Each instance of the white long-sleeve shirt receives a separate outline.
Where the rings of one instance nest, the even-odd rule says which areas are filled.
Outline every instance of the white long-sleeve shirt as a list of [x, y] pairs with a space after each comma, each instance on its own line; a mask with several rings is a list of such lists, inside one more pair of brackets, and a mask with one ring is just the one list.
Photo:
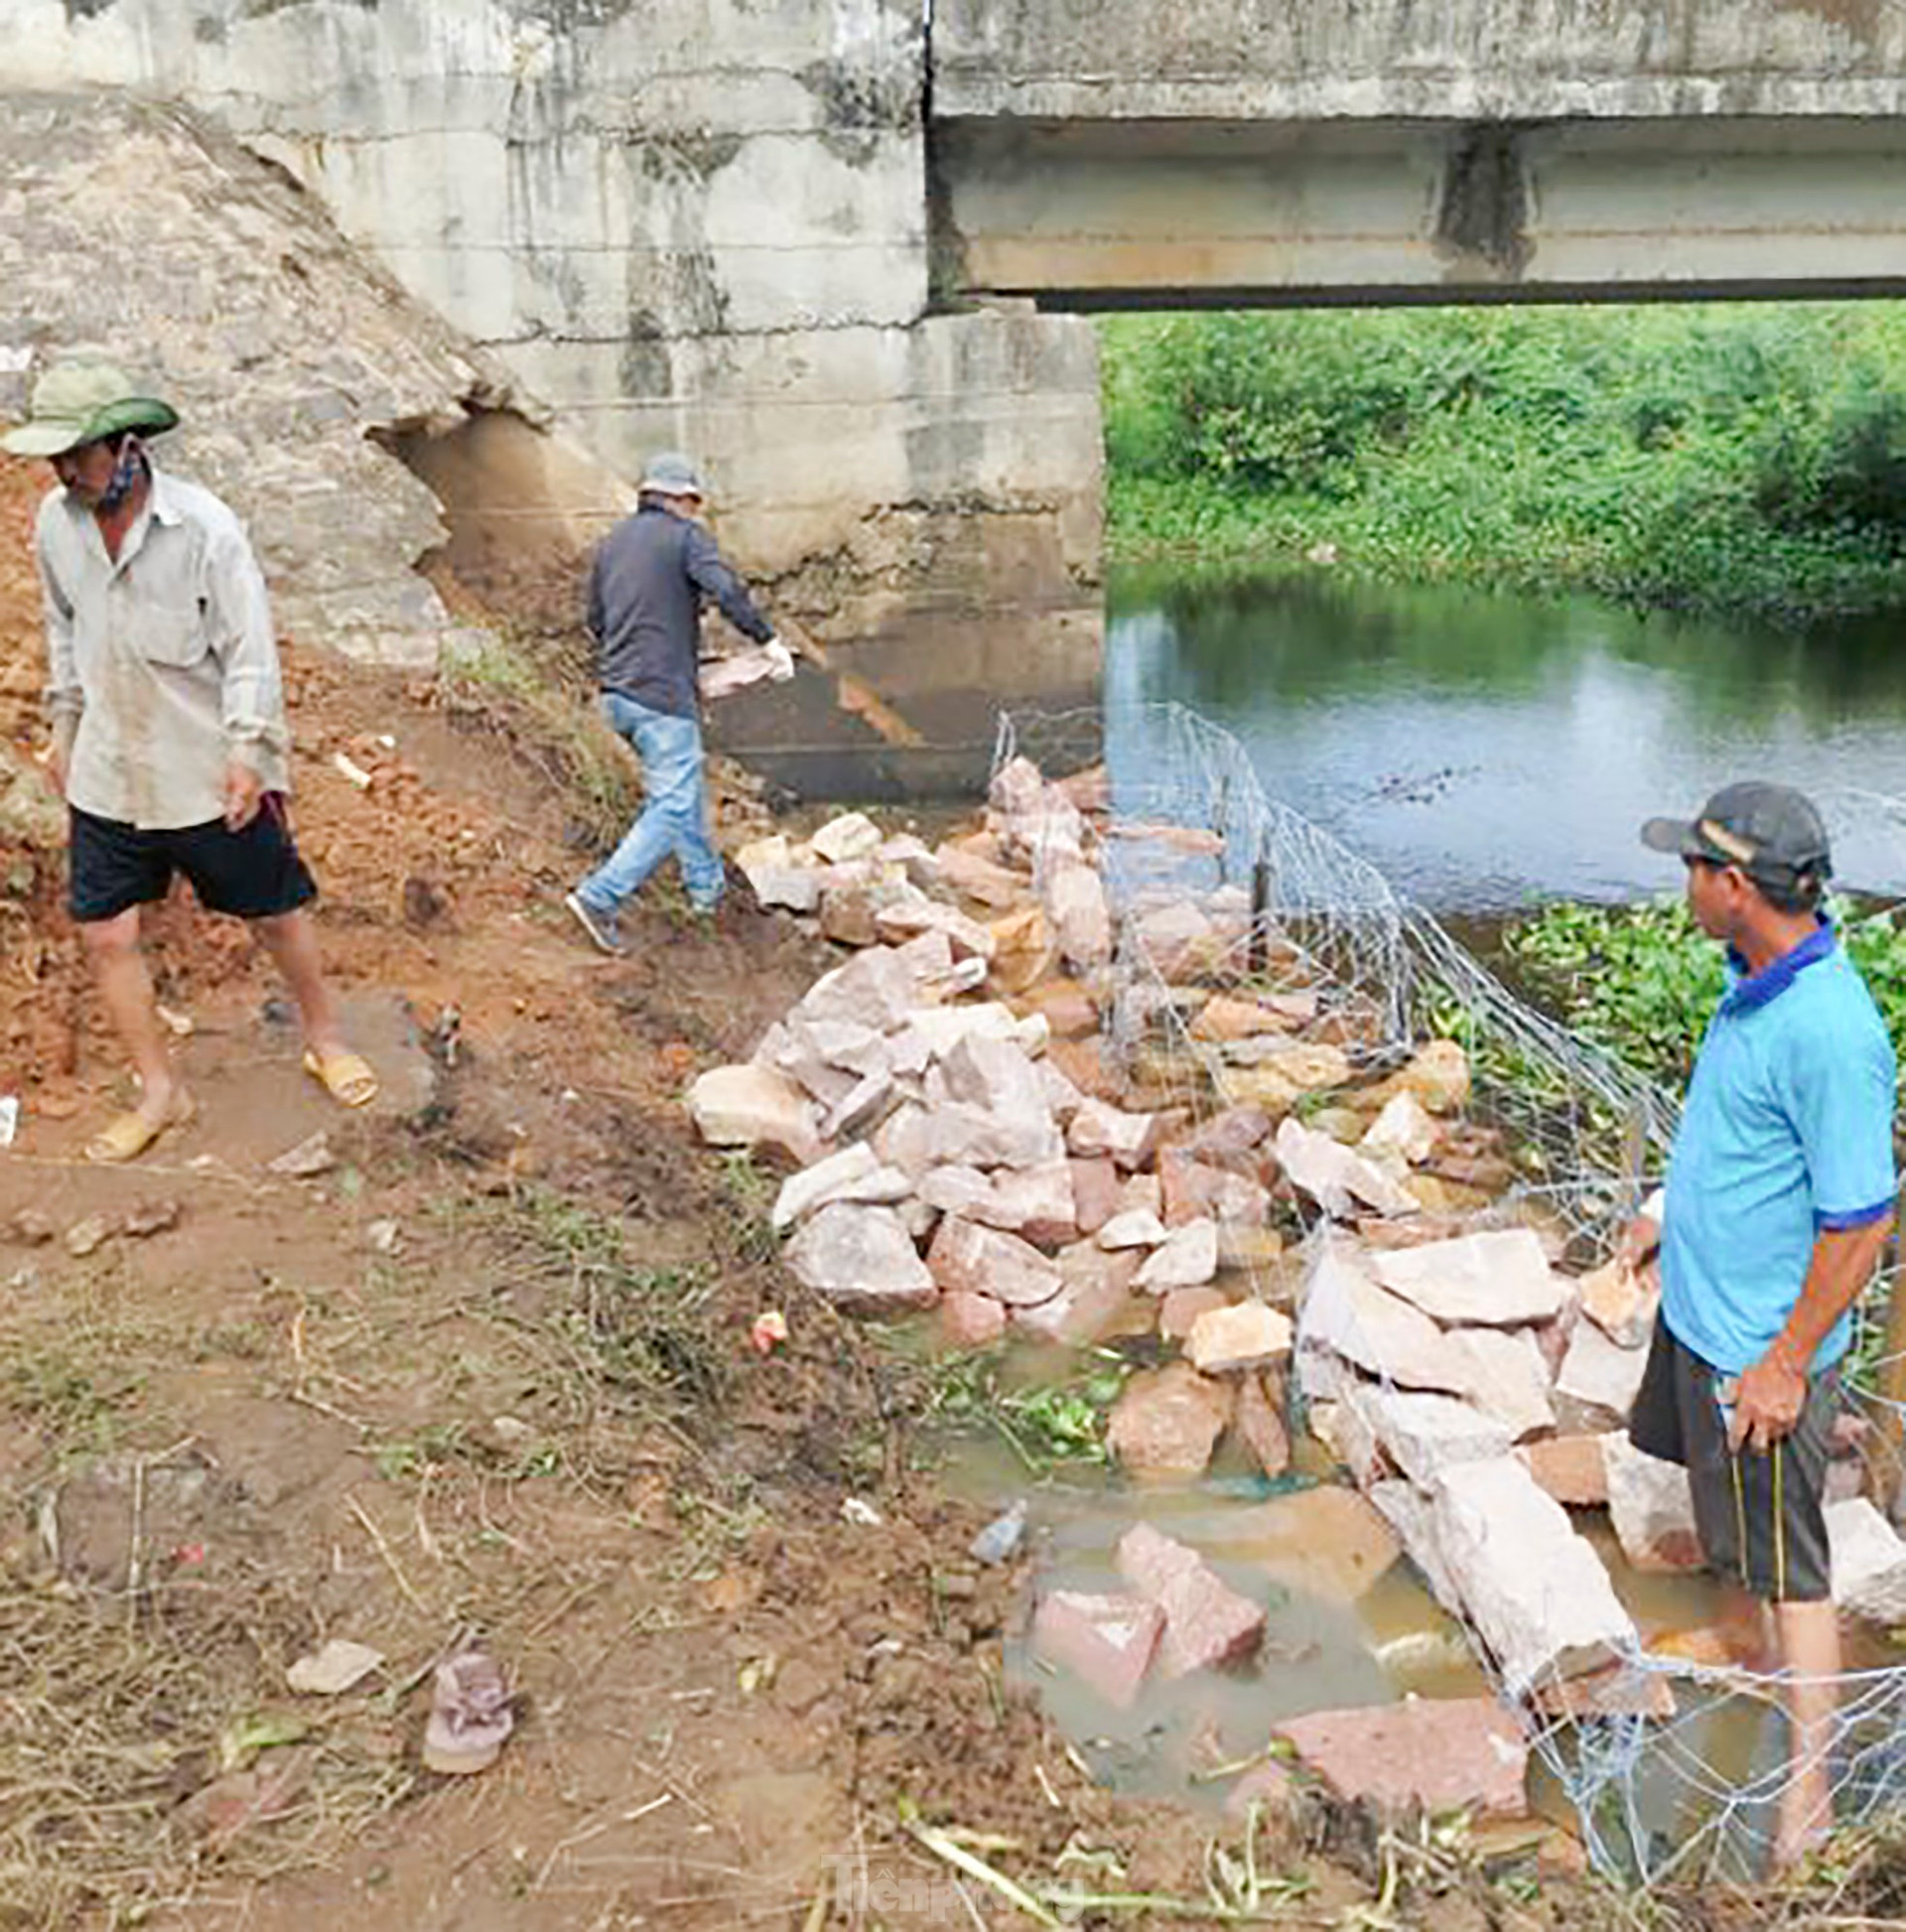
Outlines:
[[146, 829], [178, 829], [222, 817], [226, 762], [238, 759], [258, 773], [266, 791], [289, 789], [288, 739], [280, 664], [264, 581], [238, 517], [211, 492], [154, 469], [147, 502], [111, 559], [92, 512], [61, 487], [48, 494], [38, 516], [36, 551], [43, 585], [50, 668], [46, 706], [56, 736], [68, 750], [68, 801], [82, 812]]

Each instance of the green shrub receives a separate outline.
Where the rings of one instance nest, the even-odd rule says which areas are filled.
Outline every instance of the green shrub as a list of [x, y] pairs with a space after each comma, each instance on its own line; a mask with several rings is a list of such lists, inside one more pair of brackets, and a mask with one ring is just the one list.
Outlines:
[[[1683, 900], [1663, 900], [1627, 908], [1558, 902], [1504, 933], [1505, 944], [1532, 990], [1583, 1036], [1610, 1048], [1638, 1069], [1678, 1089], [1685, 1083], [1723, 985], [1722, 951], [1696, 926]], [[1906, 933], [1892, 909], [1863, 913], [1836, 904], [1842, 940], [1872, 993], [1902, 1062], [1906, 1062]]]
[[1584, 589], [1643, 603], [1793, 620], [1906, 603], [1906, 307], [1897, 304], [1293, 312], [1110, 318], [1102, 324], [1112, 551], [1124, 559], [1172, 550], [1294, 564], [1315, 544], [1328, 541], [1351, 572], [1542, 590]]

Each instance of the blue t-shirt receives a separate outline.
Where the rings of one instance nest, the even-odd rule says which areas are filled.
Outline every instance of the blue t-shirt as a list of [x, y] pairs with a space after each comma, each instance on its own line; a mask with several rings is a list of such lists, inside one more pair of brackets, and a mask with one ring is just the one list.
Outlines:
[[[1816, 933], [1756, 975], [1741, 977], [1737, 965], [1701, 1047], [1670, 1169], [1662, 1243], [1663, 1316], [1674, 1336], [1715, 1369], [1736, 1374], [1757, 1363], [1783, 1328], [1802, 1290], [1819, 1231], [1867, 1225], [1892, 1211], [1896, 1187], [1892, 1149], [1895, 1061], [1890, 1040], [1866, 987], [1824, 919]], [[1822, 1341], [1813, 1366], [1820, 1370], [1838, 1360], [1850, 1342], [1850, 1310]]]

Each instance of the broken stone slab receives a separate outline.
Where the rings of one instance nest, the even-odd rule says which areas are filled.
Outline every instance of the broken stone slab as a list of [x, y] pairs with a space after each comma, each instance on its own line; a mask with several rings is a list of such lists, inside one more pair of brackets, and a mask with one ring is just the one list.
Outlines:
[[1313, 1713], [1279, 1723], [1276, 1733], [1293, 1743], [1300, 1759], [1344, 1802], [1371, 1804], [1379, 1813], [1431, 1815], [1461, 1810], [1482, 1818], [1517, 1818], [1527, 1814], [1527, 1743], [1519, 1719], [1492, 1699], [1427, 1699], [1411, 1696], [1395, 1704]]
[[1574, 1532], [1563, 1508], [1542, 1490], [1522, 1463], [1507, 1455], [1491, 1460], [1454, 1463], [1440, 1470], [1430, 1486], [1431, 1523], [1443, 1564], [1456, 1583], [1466, 1616], [1494, 1658], [1510, 1695], [1519, 1699], [1544, 1680], [1576, 1676], [1635, 1653], [1638, 1636], [1591, 1545]]
[[1381, 1214], [1402, 1217], [1419, 1213], [1419, 1202], [1375, 1163], [1325, 1135], [1310, 1129], [1289, 1116], [1280, 1125], [1275, 1144], [1277, 1155], [1291, 1180], [1311, 1196], [1328, 1216], [1338, 1219], [1349, 1218], [1359, 1201]]
[[1161, 1675], [1168, 1680], [1241, 1659], [1256, 1649], [1265, 1625], [1265, 1609], [1226, 1585], [1196, 1552], [1142, 1522], [1125, 1531], [1116, 1548], [1115, 1561], [1121, 1576], [1141, 1594], [1157, 1603], [1164, 1613], [1164, 1628], [1157, 1652]]
[[894, 947], [875, 945], [818, 979], [788, 1016], [814, 1023], [843, 1022], [885, 1034], [905, 1021], [915, 1005], [916, 984], [912, 966]]
[[787, 1177], [779, 1188], [770, 1218], [777, 1232], [785, 1230], [831, 1201], [894, 1205], [914, 1190], [909, 1176], [899, 1169], [883, 1166], [870, 1143], [858, 1142]]
[[1426, 1162], [1434, 1152], [1442, 1130], [1413, 1091], [1395, 1094], [1382, 1108], [1361, 1139], [1360, 1147], [1374, 1158], [1394, 1157], [1414, 1166]]
[[[749, 847], [744, 849], [737, 862], [743, 872], [758, 905], [765, 909], [779, 907], [805, 916], [818, 912], [823, 895], [824, 876], [820, 868], [748, 861]], [[783, 839], [760, 843], [786, 843]]]
[[1042, 1016], [1034, 1015], [1022, 1020], [1002, 1002], [983, 1002], [966, 1005], [915, 1008], [910, 1015], [910, 1027], [924, 1038], [928, 1051], [935, 1059], [943, 1059], [964, 1039], [973, 1035], [1018, 1043], [1026, 1051], [1035, 1052], [1043, 1045], [1047, 1031]]
[[991, 962], [998, 947], [992, 931], [944, 901], [921, 898], [892, 903], [880, 907], [875, 916], [879, 937], [893, 944], [932, 930], [944, 934], [951, 944], [956, 960], [969, 957]]
[[959, 1291], [945, 1294], [938, 1307], [943, 1335], [952, 1345], [970, 1348], [989, 1346], [1005, 1333], [1008, 1318], [1005, 1305], [989, 1295]]
[[1216, 1223], [1208, 1219], [1191, 1222], [1173, 1231], [1164, 1243], [1153, 1250], [1139, 1272], [1138, 1286], [1146, 1292], [1161, 1296], [1175, 1289], [1198, 1287], [1210, 1282], [1217, 1272], [1218, 1234]]
[[1546, 1493], [1565, 1505], [1580, 1507], [1605, 1506], [1609, 1499], [1609, 1485], [1602, 1434], [1573, 1434], [1524, 1444], [1514, 1451]]
[[876, 920], [876, 907], [882, 900], [880, 888], [868, 886], [831, 888], [822, 894], [819, 922], [823, 936], [843, 946], [866, 947], [879, 943], [881, 936]]
[[1287, 1473], [1291, 1460], [1291, 1442], [1282, 1417], [1282, 1400], [1274, 1400], [1266, 1377], [1250, 1373], [1241, 1380], [1231, 1429], [1267, 1476], [1275, 1480]]
[[882, 844], [883, 835], [878, 825], [863, 813], [849, 812], [830, 820], [812, 835], [807, 844], [816, 856], [829, 865], [844, 864], [872, 856]]
[[[1340, 1237], [1328, 1235], [1321, 1243], [1308, 1273], [1300, 1306], [1299, 1332], [1306, 1349], [1338, 1356], [1380, 1379], [1404, 1386], [1468, 1396], [1477, 1378], [1474, 1356], [1420, 1310], [1384, 1289], [1365, 1268], [1362, 1256]], [[1306, 1391], [1329, 1399], [1333, 1391], [1308, 1387], [1313, 1368], [1305, 1361]]]
[[944, 842], [934, 853], [942, 884], [956, 895], [994, 909], [1004, 910], [1023, 901], [1031, 892], [1031, 881], [1026, 874], [1007, 868], [964, 846]]
[[1077, 1038], [1096, 1033], [1100, 1025], [1099, 1010], [1083, 986], [1069, 979], [1053, 979], [1031, 987], [1021, 998], [1021, 1005], [1045, 1018], [1055, 1038]]
[[1139, 1259], [1136, 1254], [1109, 1255], [1087, 1241], [1062, 1248], [1056, 1258], [1062, 1279], [1058, 1293], [1046, 1303], [1011, 1311], [1013, 1326], [1036, 1338], [1072, 1346], [1084, 1346], [1121, 1327], [1138, 1301], [1131, 1290]]
[[917, 1191], [920, 1199], [939, 1212], [984, 1221], [993, 1203], [993, 1177], [977, 1169], [961, 1165], [949, 1165], [930, 1170], [918, 1180]]
[[902, 1096], [894, 1077], [885, 1069], [862, 1077], [823, 1117], [822, 1132], [824, 1138], [833, 1141], [851, 1139], [871, 1132], [898, 1103]]
[[1079, 1233], [1069, 1163], [1061, 1159], [1032, 1168], [1001, 1170], [993, 1178], [987, 1211], [973, 1217], [1014, 1232], [1038, 1247], [1059, 1247], [1076, 1239]]
[[1198, 965], [1210, 959], [1220, 948], [1214, 944], [1216, 936], [1210, 918], [1189, 900], [1177, 899], [1140, 914], [1133, 934], [1140, 954], [1167, 980], [1175, 977], [1178, 968]]
[[1142, 1371], [1131, 1378], [1114, 1406], [1108, 1423], [1108, 1444], [1121, 1465], [1134, 1476], [1194, 1477], [1202, 1474], [1230, 1418], [1234, 1398], [1226, 1385], [1204, 1378], [1188, 1365], [1178, 1361], [1157, 1371]]
[[1824, 1510], [1831, 1554], [1831, 1591], [1834, 1602], [1845, 1612], [1892, 1628], [1906, 1622], [1906, 1545], [1876, 1506], [1863, 1496], [1830, 1503]]
[[1035, 1064], [1049, 1110], [1063, 1127], [1084, 1103], [1085, 1095], [1050, 1056], [1042, 1056]]
[[1362, 1100], [1379, 1109], [1399, 1093], [1412, 1093], [1433, 1116], [1455, 1113], [1467, 1104], [1471, 1083], [1467, 1057], [1457, 1041], [1442, 1039], [1426, 1044], [1402, 1069], [1368, 1091]]
[[780, 1147], [804, 1164], [817, 1160], [822, 1150], [816, 1111], [802, 1090], [776, 1069], [750, 1064], [715, 1068], [701, 1074], [689, 1089], [687, 1105], [703, 1140], [717, 1146], [752, 1146], [764, 1143]]
[[1458, 1392], [1506, 1427], [1515, 1442], [1555, 1428], [1558, 1421], [1551, 1401], [1548, 1363], [1533, 1329], [1459, 1328], [1445, 1331], [1445, 1338], [1457, 1359], [1467, 1364], [1465, 1383]]
[[925, 1260], [933, 1278], [945, 1292], [987, 1295], [1009, 1307], [1030, 1307], [1053, 1299], [1063, 1282], [1058, 1264], [1017, 1236], [950, 1213], [941, 1221]]
[[1095, 1236], [1120, 1212], [1120, 1183], [1116, 1167], [1107, 1157], [1089, 1159], [1074, 1157], [1067, 1162], [1071, 1170], [1076, 1217], [1081, 1236]]
[[940, 1294], [933, 1275], [916, 1252], [912, 1238], [898, 1213], [889, 1207], [832, 1203], [816, 1212], [784, 1249], [784, 1259], [799, 1280], [849, 1312], [882, 1315], [934, 1306]]
[[[770, 1062], [799, 1079], [802, 1065], [810, 1059], [857, 1078], [892, 1070], [892, 1051], [886, 1035], [866, 1025], [839, 1021], [812, 1021], [795, 1015], [782, 1027], [783, 1043]], [[757, 1049], [756, 1060], [764, 1057]]]
[[1557, 1393], [1625, 1421], [1639, 1391], [1649, 1352], [1649, 1346], [1621, 1347], [1612, 1340], [1591, 1320], [1576, 1321], [1555, 1386]]
[[1392, 1478], [1368, 1484], [1365, 1493], [1370, 1503], [1388, 1525], [1434, 1599], [1453, 1616], [1463, 1617], [1463, 1603], [1457, 1580], [1443, 1560], [1437, 1539], [1430, 1498], [1408, 1479]]
[[1042, 886], [1042, 898], [1063, 958], [1075, 971], [1085, 973], [1110, 961], [1113, 948], [1112, 922], [1103, 883], [1096, 869], [1088, 864], [1059, 862], [1047, 870]]
[[1507, 1454], [1512, 1445], [1508, 1430], [1468, 1402], [1447, 1395], [1367, 1385], [1351, 1392], [1344, 1397], [1345, 1409], [1364, 1427], [1397, 1469], [1426, 1488], [1439, 1471], [1456, 1462], [1492, 1459]]
[[1144, 1211], [1161, 1219], [1162, 1203], [1161, 1187], [1157, 1175], [1149, 1173], [1136, 1173], [1126, 1176], [1120, 1185], [1117, 1204], [1117, 1212]]
[[904, 942], [895, 949], [913, 978], [916, 990], [929, 1003], [934, 1003], [932, 993], [953, 969], [955, 964], [951, 944], [942, 932], [928, 931]]
[[1249, 1554], [1252, 1563], [1283, 1587], [1336, 1604], [1350, 1604], [1360, 1599], [1394, 1566], [1399, 1554], [1398, 1539], [1378, 1511], [1355, 1489], [1327, 1482], [1242, 1508], [1226, 1509], [1218, 1532], [1228, 1546]]
[[1483, 1231], [1416, 1247], [1374, 1253], [1367, 1264], [1379, 1283], [1444, 1324], [1513, 1326], [1555, 1318], [1567, 1301], [1566, 1287], [1552, 1271], [1538, 1236], [1527, 1227]]
[[915, 835], [903, 833], [885, 837], [873, 855], [874, 860], [890, 874], [895, 871], [911, 885], [923, 891], [935, 891], [942, 883], [940, 866], [932, 851]]
[[941, 1071], [947, 1096], [951, 1100], [1042, 1126], [1051, 1121], [1051, 1110], [1038, 1068], [1017, 1041], [970, 1035], [958, 1040], [941, 1058]]
[[[1284, 1257], [1284, 1238], [1278, 1231], [1270, 1227], [1219, 1223], [1219, 1270], [1234, 1269], [1257, 1275], [1274, 1270]], [[1278, 1279], [1268, 1287], [1261, 1284], [1262, 1291], [1274, 1299], [1289, 1302], [1292, 1298], [1290, 1280], [1280, 1271]]]
[[1191, 1037], [1201, 1041], [1224, 1043], [1267, 1035], [1287, 1036], [1293, 1030], [1287, 1016], [1257, 1000], [1216, 993], [1200, 1010], [1187, 1029]]
[[1251, 1154], [1272, 1136], [1274, 1125], [1270, 1115], [1261, 1108], [1242, 1103], [1225, 1108], [1204, 1122], [1182, 1143], [1179, 1151], [1195, 1160], [1222, 1163], [1240, 1160]]
[[1036, 1656], [1073, 1672], [1110, 1706], [1125, 1710], [1135, 1701], [1165, 1627], [1164, 1610], [1147, 1597], [1055, 1590], [1042, 1597], [1034, 1616], [1031, 1641]]
[[[1208, 1286], [1175, 1290], [1164, 1296], [1157, 1306], [1157, 1331], [1164, 1340], [1182, 1342], [1187, 1338], [1199, 1318], [1212, 1311], [1228, 1307], [1229, 1299], [1222, 1290]], [[1139, 1257], [1134, 1255], [1135, 1271]]]
[[1580, 1278], [1577, 1287], [1581, 1311], [1619, 1347], [1636, 1348], [1649, 1338], [1659, 1297], [1643, 1281], [1637, 1271], [1615, 1260]]
[[939, 1163], [936, 1159], [936, 1138], [930, 1125], [928, 1110], [919, 1103], [902, 1102], [874, 1132], [870, 1142], [883, 1164], [898, 1168], [918, 1184], [935, 1165], [961, 1165], [957, 1162]]
[[1143, 1167], [1155, 1152], [1162, 1128], [1157, 1114], [1130, 1112], [1089, 1096], [1075, 1113], [1067, 1129], [1067, 1144], [1072, 1154], [1085, 1158], [1106, 1156], [1127, 1173]]
[[[1007, 1116], [960, 1103], [949, 1102], [924, 1109], [917, 1150], [923, 1172], [931, 1167], [962, 1166], [985, 1169], [1008, 1168], [1023, 1170], [1047, 1168], [1065, 1159], [1064, 1141], [1051, 1117]], [[897, 1152], [891, 1156], [895, 1165], [907, 1165]]]
[[1152, 1249], [1162, 1245], [1169, 1237], [1168, 1231], [1158, 1217], [1148, 1209], [1140, 1208], [1116, 1213], [1099, 1228], [1096, 1237], [1100, 1246], [1109, 1251], [1137, 1248]]
[[1688, 1473], [1684, 1466], [1652, 1456], [1634, 1447], [1623, 1432], [1613, 1432], [1601, 1438], [1610, 1521], [1625, 1556], [1634, 1569], [1651, 1572], [1699, 1570], [1702, 1562]]
[[1256, 1301], [1249, 1301], [1206, 1311], [1193, 1322], [1186, 1344], [1186, 1356], [1202, 1374], [1218, 1374], [1261, 1369], [1284, 1361], [1289, 1355], [1293, 1337], [1289, 1316]]
[[1161, 1150], [1157, 1163], [1163, 1200], [1163, 1219], [1169, 1227], [1207, 1216], [1223, 1224], [1256, 1225], [1268, 1221], [1271, 1208], [1270, 1192], [1256, 1181], [1230, 1169], [1209, 1165], [1174, 1147]]

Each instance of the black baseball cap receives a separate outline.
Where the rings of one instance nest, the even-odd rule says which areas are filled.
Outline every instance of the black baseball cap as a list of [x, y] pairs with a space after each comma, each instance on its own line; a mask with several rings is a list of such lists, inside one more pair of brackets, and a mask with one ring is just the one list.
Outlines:
[[1748, 781], [1728, 785], [1712, 795], [1692, 821], [1656, 816], [1641, 827], [1642, 842], [1653, 850], [1738, 869], [1756, 881], [1785, 886], [1809, 877], [1825, 881], [1832, 873], [1830, 841], [1821, 815], [1809, 797], [1792, 787], [1770, 782]]

